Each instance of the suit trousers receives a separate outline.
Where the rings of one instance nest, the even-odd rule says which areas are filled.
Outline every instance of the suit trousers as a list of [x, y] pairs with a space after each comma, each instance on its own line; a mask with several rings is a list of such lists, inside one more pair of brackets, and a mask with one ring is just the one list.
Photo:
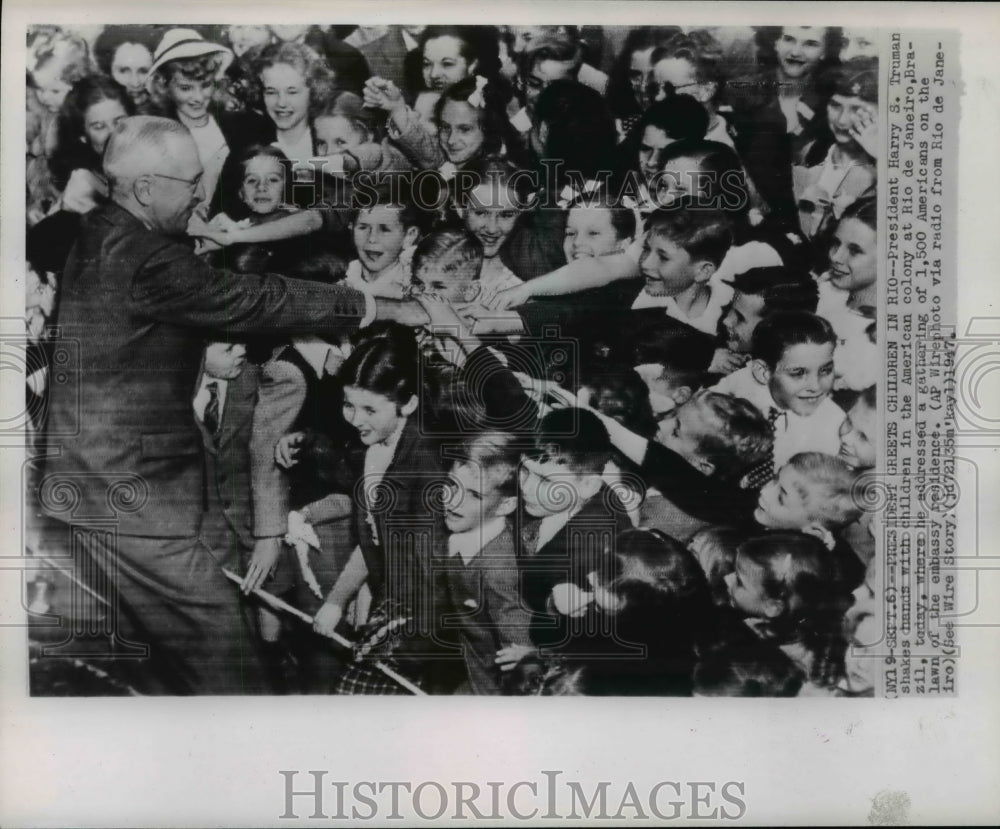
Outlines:
[[140, 660], [140, 673], [148, 679], [144, 691], [179, 695], [242, 694], [266, 693], [268, 688], [256, 640], [244, 617], [238, 587], [225, 577], [211, 548], [201, 537], [163, 538], [116, 535], [87, 534], [81, 544], [93, 577], [96, 572], [113, 594], [107, 598], [118, 608], [116, 635], [130, 644], [145, 646], [147, 655]]

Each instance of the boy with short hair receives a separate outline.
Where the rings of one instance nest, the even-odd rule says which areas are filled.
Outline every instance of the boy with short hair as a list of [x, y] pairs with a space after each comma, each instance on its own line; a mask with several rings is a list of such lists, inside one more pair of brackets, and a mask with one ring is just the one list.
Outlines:
[[669, 319], [642, 329], [635, 339], [632, 350], [634, 369], [648, 386], [651, 409], [656, 417], [667, 414], [686, 402], [701, 388], [713, 354], [713, 341], [709, 336], [682, 323]]
[[[485, 432], [463, 440], [449, 474], [450, 490], [444, 521], [449, 532], [446, 583], [452, 614], [443, 620], [446, 627], [457, 627], [468, 676], [458, 693], [502, 694], [514, 675], [497, 664], [498, 653], [522, 657], [534, 650], [529, 633], [531, 617], [521, 603], [515, 538], [509, 517], [517, 507], [517, 472], [520, 456], [508, 432]], [[508, 663], [512, 670], [518, 662]]]
[[520, 560], [522, 596], [526, 605], [533, 613], [531, 636], [536, 646], [565, 644], [569, 635], [565, 617], [550, 611], [548, 601], [553, 585], [568, 582], [588, 590], [587, 574], [595, 570], [602, 570], [606, 557], [613, 552], [615, 536], [632, 525], [625, 506], [603, 480], [603, 472], [611, 456], [611, 445], [602, 418], [592, 411], [578, 408], [550, 410], [539, 422], [533, 456], [526, 455], [521, 459], [520, 486], [525, 512], [539, 521], [524, 527]]
[[773, 467], [777, 469], [798, 452], [813, 451], [836, 455], [840, 447], [839, 431], [845, 417], [844, 411], [830, 398], [834, 378], [833, 353], [838, 338], [827, 320], [806, 311], [784, 311], [772, 314], [757, 326], [752, 337], [750, 364], [722, 379], [713, 389], [741, 397], [752, 403], [771, 423], [774, 434]]
[[724, 308], [730, 302], [732, 291], [723, 283], [709, 283], [733, 243], [732, 230], [724, 213], [714, 210], [699, 210], [686, 207], [682, 209], [659, 209], [649, 216], [639, 258], [639, 266], [645, 283], [632, 305], [633, 311], [650, 308], [662, 308], [666, 314], [714, 337]]
[[753, 332], [762, 320], [776, 311], [788, 310], [817, 311], [818, 291], [815, 281], [803, 275], [799, 275], [783, 266], [753, 267], [735, 276], [729, 284], [733, 287], [732, 300], [721, 322], [725, 335], [725, 346], [717, 350], [712, 362], [711, 373], [728, 374], [742, 367], [749, 358]]
[[353, 241], [359, 258], [349, 262], [346, 281], [349, 285], [377, 297], [401, 299], [408, 293], [412, 283], [410, 265], [413, 249], [424, 229], [425, 217], [405, 194], [392, 192], [390, 188], [378, 188], [375, 204], [364, 204], [357, 208], [352, 223]]

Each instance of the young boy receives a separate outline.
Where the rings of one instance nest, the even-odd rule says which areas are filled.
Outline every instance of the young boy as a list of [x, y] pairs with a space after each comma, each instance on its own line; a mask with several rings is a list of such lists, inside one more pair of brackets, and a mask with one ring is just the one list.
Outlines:
[[536, 645], [564, 646], [570, 634], [565, 618], [549, 610], [548, 601], [552, 588], [558, 583], [571, 583], [588, 590], [587, 573], [603, 569], [606, 556], [613, 550], [615, 536], [632, 525], [626, 509], [616, 494], [607, 487], [601, 476], [612, 454], [607, 430], [596, 413], [585, 409], [567, 408], [550, 411], [540, 420], [535, 441], [536, 452], [521, 459], [520, 489], [526, 514], [539, 520], [524, 527], [520, 561], [522, 598], [533, 614], [530, 636]]
[[877, 441], [878, 430], [876, 400], [876, 389], [874, 385], [862, 391], [848, 413], [841, 427], [839, 457], [852, 467], [861, 470], [873, 468], [876, 464], [877, 456]]
[[805, 311], [775, 312], [758, 324], [752, 336], [750, 364], [722, 379], [712, 390], [742, 397], [752, 403], [771, 422], [774, 435], [773, 461], [775, 470], [797, 453], [811, 451], [836, 455], [840, 447], [839, 431], [845, 416], [843, 411], [830, 397], [834, 381], [833, 353], [838, 338], [826, 319]]
[[393, 194], [386, 189], [379, 189], [376, 204], [357, 209], [352, 225], [353, 242], [359, 257], [348, 265], [346, 281], [350, 285], [375, 296], [400, 299], [408, 292], [412, 283], [410, 267], [411, 250], [420, 237], [423, 229], [423, 213], [402, 194]]
[[485, 432], [463, 441], [449, 475], [450, 488], [444, 523], [449, 531], [446, 580], [449, 601], [453, 615], [444, 619], [445, 627], [457, 626], [468, 675], [466, 682], [458, 691], [476, 694], [501, 694], [514, 675], [497, 664], [498, 655], [523, 656], [533, 650], [529, 633], [530, 615], [521, 604], [515, 540], [509, 517], [517, 507], [517, 471], [520, 453], [513, 446], [512, 435], [502, 432]]
[[744, 366], [749, 358], [753, 332], [762, 320], [776, 311], [795, 310], [815, 312], [818, 299], [818, 291], [815, 281], [805, 276], [799, 276], [783, 266], [755, 267], [734, 276], [730, 284], [733, 289], [733, 298], [721, 322], [725, 335], [725, 346], [717, 350], [709, 372], [720, 374], [729, 374]]
[[662, 308], [666, 314], [714, 337], [724, 308], [730, 302], [732, 291], [723, 283], [709, 283], [733, 242], [730, 224], [721, 211], [686, 209], [660, 209], [650, 215], [638, 263], [645, 283], [632, 305], [633, 311], [649, 308]]
[[757, 495], [741, 489], [735, 483], [745, 470], [764, 460], [771, 448], [771, 438], [766, 419], [747, 401], [725, 394], [701, 391], [660, 421], [656, 439], [648, 440], [626, 429], [611, 419], [599, 416], [607, 429], [613, 446], [627, 458], [639, 466], [639, 473], [649, 488], [642, 512], [642, 525], [661, 529], [673, 538], [686, 543], [701, 529], [710, 525], [737, 526], [750, 521]]
[[647, 384], [652, 412], [658, 418], [671, 412], [688, 401], [702, 386], [713, 352], [713, 341], [709, 336], [675, 320], [667, 319], [644, 329], [636, 336], [632, 349], [633, 368]]

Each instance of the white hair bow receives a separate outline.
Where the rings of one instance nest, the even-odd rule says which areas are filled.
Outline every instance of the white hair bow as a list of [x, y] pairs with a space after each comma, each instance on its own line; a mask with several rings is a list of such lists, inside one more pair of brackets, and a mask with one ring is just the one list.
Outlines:
[[485, 105], [485, 101], [483, 97], [483, 91], [488, 82], [488, 78], [478, 75], [476, 77], [476, 89], [471, 93], [467, 99], [467, 103], [471, 106], [482, 109]]

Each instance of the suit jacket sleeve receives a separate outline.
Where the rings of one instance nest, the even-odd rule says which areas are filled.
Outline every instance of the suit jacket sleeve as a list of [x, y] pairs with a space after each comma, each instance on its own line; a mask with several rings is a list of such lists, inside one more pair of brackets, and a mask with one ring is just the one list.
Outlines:
[[484, 590], [487, 596], [490, 620], [497, 630], [498, 638], [505, 644], [516, 644], [528, 646], [532, 644], [530, 634], [531, 616], [522, 603], [520, 595], [520, 579], [515, 560], [491, 562], [487, 559], [482, 564], [487, 568], [484, 573]]
[[[137, 267], [130, 289], [130, 310], [137, 317], [177, 325], [249, 334], [272, 332], [346, 334], [356, 329], [366, 313], [367, 302], [364, 294], [350, 287], [290, 279], [274, 274], [240, 274], [212, 268], [179, 242], [167, 241], [157, 248]], [[126, 259], [136, 255], [133, 249], [114, 253]]]
[[276, 463], [274, 457], [275, 445], [282, 436], [292, 430], [306, 397], [305, 381], [300, 371], [294, 366], [284, 360], [272, 360], [263, 367], [257, 404], [254, 412], [251, 442], [251, 475], [253, 499], [254, 535], [259, 538], [272, 537], [284, 534], [287, 530], [287, 518], [290, 507], [289, 500], [290, 483], [286, 474]]

